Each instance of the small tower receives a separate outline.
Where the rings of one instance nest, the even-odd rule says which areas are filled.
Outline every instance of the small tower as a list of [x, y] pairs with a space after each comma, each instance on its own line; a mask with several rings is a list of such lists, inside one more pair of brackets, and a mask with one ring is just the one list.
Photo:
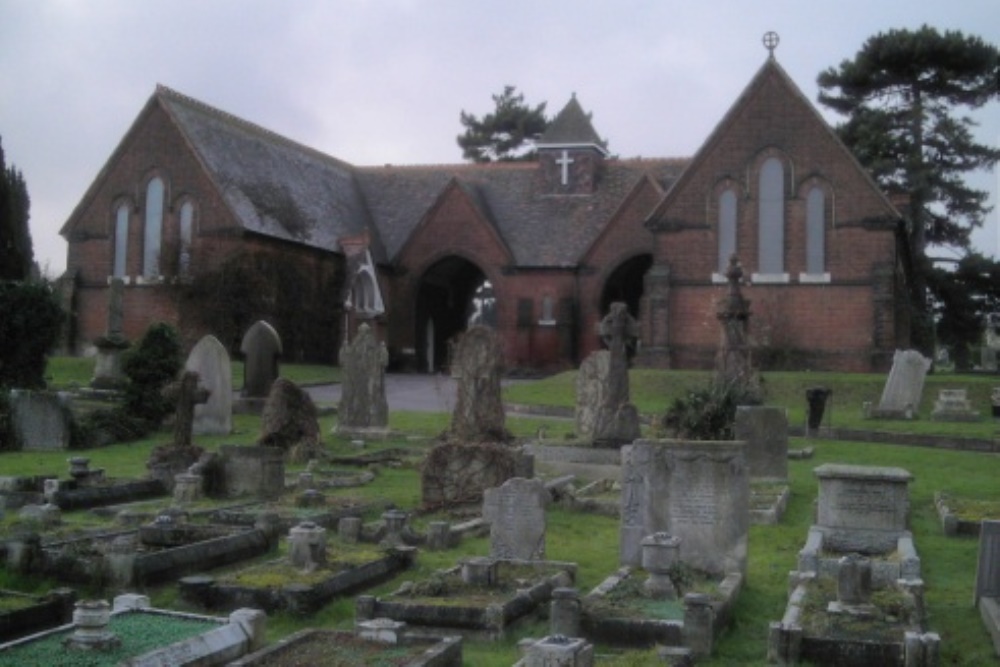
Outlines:
[[543, 193], [554, 195], [589, 195], [596, 190], [603, 161], [608, 155], [605, 145], [592, 126], [589, 114], [585, 113], [574, 95], [555, 118], [537, 142], [538, 159]]

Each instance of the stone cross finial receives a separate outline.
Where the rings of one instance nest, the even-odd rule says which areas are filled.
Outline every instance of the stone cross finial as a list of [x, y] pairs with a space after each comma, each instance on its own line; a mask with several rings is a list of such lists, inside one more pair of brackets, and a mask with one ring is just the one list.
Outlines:
[[163, 393], [167, 399], [176, 401], [176, 414], [174, 428], [174, 445], [178, 447], [188, 447], [192, 445], [192, 437], [195, 405], [207, 402], [210, 391], [199, 385], [199, 374], [192, 371], [182, 371], [177, 380], [164, 388]]

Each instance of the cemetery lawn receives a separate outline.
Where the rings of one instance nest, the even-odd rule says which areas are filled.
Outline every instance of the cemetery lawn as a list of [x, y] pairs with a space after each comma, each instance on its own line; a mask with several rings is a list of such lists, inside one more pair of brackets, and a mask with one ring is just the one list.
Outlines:
[[[788, 461], [791, 496], [781, 524], [750, 527], [747, 582], [735, 606], [733, 626], [717, 641], [715, 656], [698, 664], [716, 666], [765, 664], [768, 623], [782, 618], [786, 605], [788, 572], [794, 569], [812, 520], [818, 484], [812, 470], [825, 463], [903, 467], [915, 476], [910, 486], [911, 526], [925, 581], [928, 629], [941, 635], [941, 664], [998, 665], [989, 638], [972, 603], [978, 544], [975, 538], [945, 536], [934, 506], [934, 492], [946, 491], [954, 497], [1000, 503], [1000, 455], [856, 442], [792, 438], [790, 448], [815, 447], [813, 459]], [[878, 401], [885, 376], [814, 373], [765, 373], [769, 404], [788, 406], [791, 425], [801, 426], [805, 416], [805, 389], [819, 384], [834, 389], [832, 426], [997, 438], [996, 423], [989, 419], [989, 390], [997, 378], [937, 374], [928, 377], [918, 422], [865, 421], [860, 418], [860, 403], [865, 400]], [[576, 587], [585, 594], [618, 568], [618, 520], [551, 507], [547, 512], [547, 558], [578, 563]], [[104, 468], [114, 478], [145, 476], [145, 463], [153, 446], [167, 442], [171, 434], [163, 430], [142, 441], [79, 452], [7, 452], [0, 454], [0, 467], [5, 475], [67, 474], [66, 457], [81, 453], [91, 459], [91, 468]], [[631, 371], [633, 399], [644, 415], [660, 414], [674, 397], [707, 383], [708, 373]], [[420, 497], [419, 470], [415, 462], [404, 461], [400, 466], [380, 466], [373, 483], [346, 490], [348, 494], [394, 502], [404, 510], [417, 507]], [[451, 415], [396, 412], [390, 414], [390, 427], [400, 434], [381, 442], [370, 441], [362, 452], [401, 446], [422, 454], [433, 445], [433, 437], [448, 427]], [[470, 538], [446, 552], [420, 551], [414, 568], [369, 591], [369, 595], [386, 596], [406, 581], [417, 581], [468, 556], [480, 556], [489, 552], [488, 538]], [[465, 664], [486, 667], [512, 665], [518, 658], [517, 639], [547, 635], [547, 621], [534, 621], [517, 627], [509, 638], [495, 643], [468, 641], [463, 646]], [[354, 618], [353, 598], [337, 599], [307, 620], [278, 612], [267, 619], [270, 642], [306, 627], [351, 629]], [[573, 406], [575, 373], [565, 373], [535, 382], [515, 384], [505, 390], [507, 402]], [[928, 417], [939, 388], [966, 387], [973, 404], [987, 419], [975, 424], [932, 422]], [[533, 436], [544, 424], [549, 442], [557, 442], [573, 430], [571, 419], [508, 418], [507, 427], [520, 437]], [[259, 418], [242, 415], [235, 417], [235, 435], [196, 439], [196, 444], [213, 451], [223, 444], [251, 444], [259, 433]], [[654, 651], [621, 653], [598, 645], [602, 665], [657, 665]], [[349, 441], [330, 435], [336, 418], [327, 415], [319, 421], [327, 452], [338, 457], [358, 454]], [[0, 569], [0, 586], [38, 593], [59, 584], [23, 579]], [[155, 605], [190, 611], [179, 599], [174, 585], [148, 589]], [[303, 468], [289, 465], [289, 475]], [[50, 370], [63, 367], [50, 362]]]

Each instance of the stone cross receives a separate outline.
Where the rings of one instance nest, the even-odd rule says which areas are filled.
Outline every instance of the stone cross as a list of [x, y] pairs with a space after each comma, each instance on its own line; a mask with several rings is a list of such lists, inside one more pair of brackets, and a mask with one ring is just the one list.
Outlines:
[[554, 162], [561, 167], [561, 184], [565, 186], [569, 181], [569, 176], [568, 169], [571, 164], [575, 162], [574, 158], [569, 158], [567, 150], [563, 150], [561, 157]]
[[610, 311], [598, 326], [598, 332], [607, 346], [609, 352], [608, 369], [602, 404], [597, 411], [593, 432], [594, 441], [612, 444], [621, 444], [632, 441], [639, 436], [638, 414], [630, 402], [630, 393], [628, 371], [628, 349], [633, 347], [638, 336], [638, 324], [630, 315], [625, 303], [616, 302], [611, 304]]
[[743, 277], [743, 269], [734, 253], [730, 258], [726, 276], [728, 283], [728, 289], [726, 295], [718, 301], [716, 314], [722, 326], [721, 344], [716, 359], [716, 381], [726, 385], [750, 385], [753, 381], [749, 335], [750, 301], [742, 296], [740, 285]]
[[192, 436], [194, 420], [195, 405], [204, 403], [208, 400], [210, 393], [207, 389], [199, 386], [199, 374], [192, 371], [182, 371], [177, 380], [164, 388], [163, 393], [166, 398], [176, 401], [176, 413], [174, 427], [174, 445], [178, 447], [190, 447], [192, 443]]
[[122, 337], [123, 333], [123, 326], [124, 308], [123, 304], [124, 290], [124, 281], [120, 278], [115, 278], [111, 280], [109, 288], [109, 301], [108, 314], [107, 337], [113, 339]]

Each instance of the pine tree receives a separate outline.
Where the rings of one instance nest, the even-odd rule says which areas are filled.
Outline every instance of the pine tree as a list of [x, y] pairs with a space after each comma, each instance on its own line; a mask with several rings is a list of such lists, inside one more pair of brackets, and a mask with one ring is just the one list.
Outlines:
[[2, 143], [0, 143], [0, 280], [25, 280], [31, 277], [33, 262], [33, 250], [28, 225], [30, 203], [25, 182], [21, 173], [13, 165], [8, 168], [5, 163]]
[[481, 119], [463, 110], [460, 114], [460, 122], [466, 128], [465, 132], [457, 137], [457, 142], [463, 150], [463, 158], [480, 163], [499, 161], [522, 161], [535, 159], [534, 141], [545, 131], [549, 122], [544, 113], [546, 102], [533, 107], [525, 104], [523, 94], [515, 93], [516, 87], [508, 85], [501, 94], [492, 96], [495, 107], [494, 111], [485, 115]]
[[[953, 317], [960, 310], [945, 301], [957, 295], [954, 271], [934, 270], [934, 258], [928, 255], [929, 246], [948, 248], [969, 254], [970, 232], [981, 225], [990, 209], [986, 204], [989, 193], [968, 187], [962, 177], [971, 172], [992, 167], [1000, 158], [1000, 150], [975, 142], [972, 131], [976, 124], [961, 111], [977, 109], [1000, 96], [1000, 50], [981, 39], [950, 30], [942, 34], [927, 25], [917, 30], [891, 30], [868, 39], [854, 58], [819, 74], [820, 102], [849, 117], [837, 132], [887, 192], [907, 195], [908, 240], [914, 271], [909, 289], [914, 318], [913, 343], [927, 354], [933, 350], [932, 310], [936, 308], [941, 318]], [[953, 340], [957, 331], [965, 331], [964, 340], [974, 339], [981, 327], [981, 318], [967, 318], [943, 323]], [[983, 267], [983, 257], [966, 265]]]

